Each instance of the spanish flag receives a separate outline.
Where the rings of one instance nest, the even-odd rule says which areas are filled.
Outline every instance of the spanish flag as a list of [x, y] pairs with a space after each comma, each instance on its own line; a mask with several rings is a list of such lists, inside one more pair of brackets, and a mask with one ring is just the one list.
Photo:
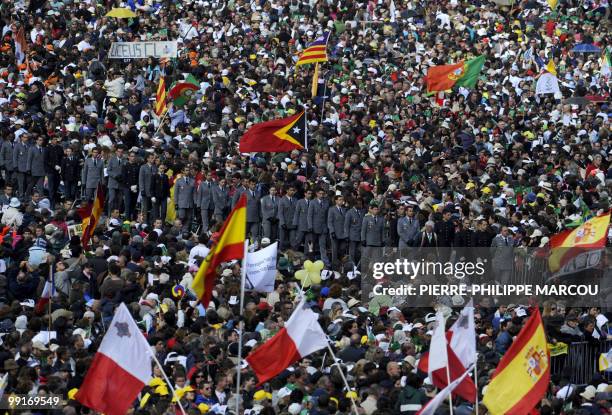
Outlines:
[[93, 234], [97, 226], [100, 217], [103, 211], [105, 200], [105, 194], [104, 189], [102, 184], [99, 184], [97, 188], [95, 197], [92, 209], [90, 215], [83, 220], [82, 225], [83, 232], [82, 237], [82, 243], [84, 248], [88, 248], [89, 241]]
[[240, 138], [239, 149], [240, 153], [259, 152], [289, 152], [295, 149], [301, 149], [307, 147], [307, 133], [306, 116], [304, 111], [291, 117], [259, 123], [253, 126]]
[[219, 239], [208, 255], [203, 261], [194, 279], [192, 286], [201, 304], [206, 308], [209, 304], [212, 296], [212, 292], [217, 274], [217, 268], [221, 263], [236, 259], [242, 259], [244, 255], [244, 244], [246, 232], [246, 194], [243, 194], [225, 221], [219, 233], [220, 235]]
[[299, 59], [296, 63], [296, 67], [301, 65], [320, 62], [327, 62], [328, 58], [326, 50], [329, 38], [330, 32], [326, 32], [311, 43], [308, 46], [300, 55]]
[[530, 413], [540, 401], [547, 391], [550, 379], [550, 357], [543, 325], [539, 310], [537, 308], [501, 360], [484, 394], [483, 401], [491, 415], [524, 415]]
[[156, 92], [155, 113], [158, 117], [163, 115], [167, 111], [166, 98], [166, 94], [167, 96], [166, 90], [165, 77], [160, 77], [158, 87]]
[[576, 256], [583, 252], [593, 249], [602, 248], [606, 246], [607, 233], [610, 222], [610, 212], [590, 219], [575, 229], [570, 229], [552, 236], [550, 240], [551, 253], [548, 260], [549, 270], [553, 273], [557, 273]]

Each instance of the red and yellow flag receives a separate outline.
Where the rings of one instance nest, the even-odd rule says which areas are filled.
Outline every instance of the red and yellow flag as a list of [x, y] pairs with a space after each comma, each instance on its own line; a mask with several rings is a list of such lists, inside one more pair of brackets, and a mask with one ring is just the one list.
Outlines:
[[105, 201], [105, 193], [102, 184], [99, 184], [96, 191], [96, 195], [94, 201], [93, 206], [91, 210], [91, 214], [87, 218], [83, 219], [82, 226], [83, 227], [82, 242], [84, 248], [88, 248], [89, 241], [95, 230], [97, 226], [99, 219], [102, 214]]
[[241, 138], [239, 144], [239, 151], [242, 153], [257, 152], [289, 152], [295, 149], [301, 149], [307, 147], [307, 118], [304, 110], [298, 114], [286, 118], [273, 120], [256, 124], [249, 129]]
[[166, 91], [165, 78], [160, 76], [158, 87], [156, 92], [155, 113], [158, 117], [159, 116], [163, 115], [167, 109], [166, 100], [166, 95], [167, 95]]
[[604, 248], [606, 244], [607, 233], [610, 222], [610, 212], [590, 219], [577, 228], [565, 231], [552, 236], [550, 240], [550, 244], [551, 252], [549, 258], [549, 270], [553, 273], [557, 272], [574, 257], [580, 253], [590, 249]]
[[217, 274], [217, 268], [221, 263], [236, 259], [242, 259], [244, 255], [244, 246], [246, 231], [246, 194], [243, 194], [232, 211], [226, 219], [219, 233], [220, 236], [218, 241], [211, 250], [207, 257], [203, 261], [194, 279], [192, 286], [201, 304], [207, 307], [210, 302], [215, 281]]
[[540, 401], [547, 391], [550, 379], [550, 359], [545, 332], [539, 310], [537, 308], [501, 360], [491, 380], [484, 393], [483, 402], [487, 407], [491, 415], [524, 415], [529, 413]]

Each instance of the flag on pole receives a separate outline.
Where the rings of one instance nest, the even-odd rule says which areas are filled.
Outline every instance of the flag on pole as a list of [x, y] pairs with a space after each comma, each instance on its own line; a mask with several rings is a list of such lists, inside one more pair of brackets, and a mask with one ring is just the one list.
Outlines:
[[428, 93], [432, 92], [449, 90], [455, 86], [462, 86], [466, 88], [473, 88], [476, 84], [481, 71], [484, 65], [485, 60], [485, 56], [481, 55], [473, 59], [465, 61], [461, 61], [455, 64], [434, 66], [428, 69], [426, 80]]
[[611, 349], [606, 353], [604, 353], [600, 354], [599, 361], [599, 371], [609, 371], [612, 366], [612, 349]]
[[312, 82], [311, 90], [311, 94], [312, 98], [316, 97], [317, 96], [317, 92], [319, 73], [319, 62], [316, 62]]
[[[245, 264], [246, 266], [246, 278], [245, 285], [247, 290], [262, 292], [273, 292], [276, 275], [277, 271], [276, 268], [278, 252], [278, 241], [272, 244], [255, 252], [247, 252]], [[245, 244], [249, 243], [245, 240]]]
[[396, 8], [394, 0], [391, 0], [390, 7], [390, 21], [391, 23], [395, 23], [396, 21]]
[[211, 300], [213, 287], [217, 276], [217, 267], [223, 262], [238, 259], [242, 259], [244, 255], [244, 246], [246, 231], [246, 192], [240, 198], [234, 208], [226, 219], [219, 233], [220, 237], [207, 256], [202, 262], [193, 280], [192, 288], [196, 294], [201, 304], [206, 308], [209, 304]]
[[432, 336], [429, 350], [428, 373], [431, 378], [432, 376], [432, 372], [437, 371], [435, 370], [446, 368], [448, 365], [447, 346], [447, 342], [445, 334], [445, 326], [446, 320], [441, 312], [437, 312], [436, 317], [436, 321], [437, 325]]
[[174, 105], [179, 106], [179, 107], [185, 105], [190, 99], [193, 94], [200, 89], [200, 84], [194, 76], [190, 74], [184, 81], [181, 81], [174, 84], [168, 93], [168, 97], [172, 100]]
[[298, 114], [285, 118], [259, 123], [252, 126], [241, 138], [239, 144], [239, 151], [242, 153], [257, 152], [289, 152], [295, 149], [302, 149], [306, 147], [306, 119], [305, 110]]
[[541, 74], [538, 79], [536, 85], [536, 95], [555, 94], [560, 93], [560, 90], [557, 77], [553, 74], [549, 72], [544, 72], [546, 73]]
[[304, 297], [298, 304], [293, 313], [280, 331], [263, 345], [247, 356], [246, 360], [261, 384], [273, 378], [287, 368], [301, 359], [327, 346], [327, 337], [318, 322], [318, 315], [309, 308], [305, 307]]
[[556, 9], [559, 0], [547, 0], [547, 2], [551, 10], [552, 10]]
[[550, 73], [556, 77], [557, 76], [557, 72], [555, 64], [552, 58], [551, 58], [548, 63], [545, 67], [545, 70]]
[[42, 293], [35, 306], [35, 313], [40, 315], [44, 313], [45, 308], [51, 300], [51, 298], [56, 296], [56, 293], [54, 285], [55, 280], [54, 275], [53, 267], [51, 265], [51, 278], [45, 281], [45, 285], [44, 285]]
[[166, 96], [166, 88], [165, 79], [162, 75], [160, 78], [156, 94], [155, 113], [158, 117], [163, 115], [167, 111]]
[[151, 349], [147, 341], [130, 314], [125, 304], [121, 303], [118, 307], [112, 320], [81, 386], [76, 394], [75, 399], [85, 406], [99, 412], [109, 415], [122, 415], [126, 413], [142, 389], [151, 380]]
[[601, 75], [605, 77], [609, 77], [611, 72], [612, 58], [611, 60], [610, 50], [607, 46], [603, 51], [602, 56], [600, 62], [600, 71]]
[[14, 42], [15, 44], [15, 57], [18, 65], [24, 62], [28, 48], [27, 42], [25, 37], [23, 25], [18, 30], [16, 34]]
[[548, 389], [550, 378], [550, 357], [548, 352], [546, 336], [539, 310], [536, 308], [534, 313], [529, 319], [499, 363], [495, 372], [485, 391], [483, 402], [492, 415], [502, 414], [509, 415], [523, 415], [529, 413], [540, 401]]
[[434, 415], [439, 407], [443, 402], [453, 391], [468, 375], [470, 371], [466, 371], [466, 372], [456, 379], [443, 389], [422, 408], [416, 415]]
[[84, 219], [82, 224], [83, 228], [83, 232], [81, 240], [84, 248], [88, 247], [90, 238], [91, 238], [97, 226], [99, 219], [102, 214], [105, 201], [105, 194], [104, 189], [101, 183], [97, 186], [96, 194], [90, 216]]
[[324, 33], [307, 46], [308, 47], [301, 53], [299, 58], [295, 65], [298, 66], [306, 64], [321, 62], [327, 62], [328, 58], [326, 49], [329, 38], [330, 32], [324, 32]]
[[471, 298], [469, 302], [462, 310], [458, 318], [449, 330], [450, 339], [449, 344], [454, 353], [461, 362], [464, 368], [468, 368], [476, 362], [477, 355], [476, 348], [476, 338], [473, 301]]

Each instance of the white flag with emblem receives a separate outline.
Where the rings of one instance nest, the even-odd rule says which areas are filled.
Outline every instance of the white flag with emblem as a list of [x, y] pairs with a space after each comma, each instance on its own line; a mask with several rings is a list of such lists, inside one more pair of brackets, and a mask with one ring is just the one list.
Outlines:
[[547, 72], [541, 75], [538, 79], [536, 86], [536, 95], [555, 94], [561, 93], [560, 91], [557, 78], [552, 74]]

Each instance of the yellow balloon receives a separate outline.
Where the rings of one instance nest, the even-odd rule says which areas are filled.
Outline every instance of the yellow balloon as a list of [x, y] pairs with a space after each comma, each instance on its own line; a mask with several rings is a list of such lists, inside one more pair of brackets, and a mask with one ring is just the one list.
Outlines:
[[308, 260], [307, 259], [304, 263], [304, 270], [308, 271], [309, 272], [313, 269], [314, 263], [312, 261]]
[[306, 270], [297, 270], [294, 275], [296, 279], [302, 281], [307, 277], [308, 273]]
[[311, 284], [315, 284], [317, 285], [321, 283], [321, 275], [320, 271], [316, 271], [318, 272], [312, 272], [308, 273], [308, 279]]
[[314, 266], [313, 271], [316, 271], [320, 273], [323, 270], [324, 266], [324, 262], [320, 260], [318, 260], [313, 264]]

